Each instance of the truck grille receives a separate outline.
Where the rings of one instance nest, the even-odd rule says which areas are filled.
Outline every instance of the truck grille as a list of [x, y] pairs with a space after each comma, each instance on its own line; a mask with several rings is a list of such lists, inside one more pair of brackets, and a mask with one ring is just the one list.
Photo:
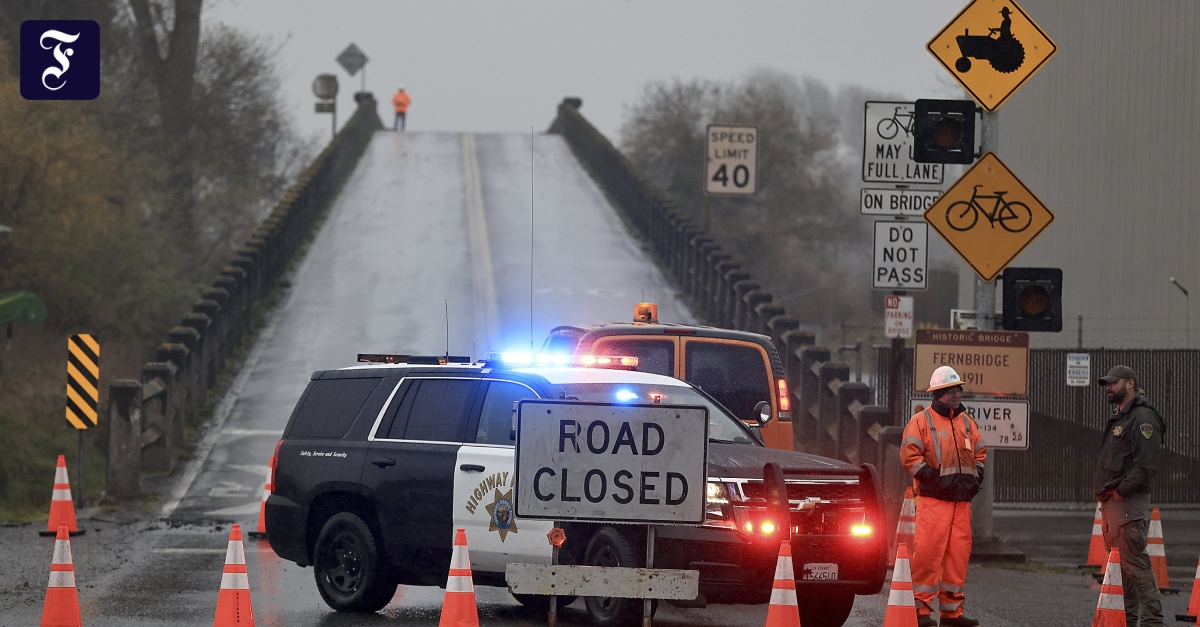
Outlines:
[[[788, 501], [802, 501], [808, 498], [817, 498], [830, 501], [839, 502], [851, 501], [862, 502], [861, 487], [856, 483], [814, 483], [810, 482], [800, 483], [787, 482]], [[756, 500], [765, 499], [765, 489], [762, 481], [745, 481], [739, 487], [743, 496], [748, 500]]]

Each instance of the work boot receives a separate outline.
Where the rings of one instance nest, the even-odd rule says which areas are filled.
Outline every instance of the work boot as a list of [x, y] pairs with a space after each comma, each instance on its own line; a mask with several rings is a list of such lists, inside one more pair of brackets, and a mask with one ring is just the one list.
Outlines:
[[923, 614], [918, 616], [917, 623], [918, 627], [937, 627], [937, 621], [927, 614]]
[[944, 617], [940, 619], [940, 625], [946, 627], [978, 627], [981, 623], [977, 620], [969, 618], [964, 615], [952, 618], [946, 618]]

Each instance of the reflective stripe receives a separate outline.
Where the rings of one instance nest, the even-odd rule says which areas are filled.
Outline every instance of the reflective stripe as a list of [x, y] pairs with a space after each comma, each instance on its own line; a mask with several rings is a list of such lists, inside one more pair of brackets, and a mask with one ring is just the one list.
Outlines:
[[909, 444], [913, 444], [919, 449], [921, 453], [925, 453], [925, 447], [924, 443], [918, 437], [914, 436], [907, 436], [902, 440], [901, 446]]
[[1124, 602], [1123, 595], [1117, 594], [1101, 594], [1098, 602], [1097, 609], [1108, 610], [1115, 610], [1124, 611]]
[[1161, 539], [1163, 536], [1162, 526], [1160, 520], [1151, 520], [1148, 529], [1148, 535], [1149, 541], [1153, 541], [1156, 539]]
[[1195, 577], [1196, 580], [1200, 580], [1200, 563], [1198, 563], [1196, 572]]
[[57, 587], [64, 588], [76, 588], [74, 571], [50, 571], [48, 587], [53, 588]]
[[940, 602], [940, 610], [943, 614], [943, 617], [946, 612], [952, 612], [957, 610], [962, 606], [962, 601], [956, 601], [952, 602]]
[[470, 569], [469, 555], [465, 546], [454, 546], [453, 548], [452, 559], [450, 567], [452, 569]]
[[790, 581], [794, 580], [792, 558], [787, 556], [782, 556], [777, 561], [774, 578], [777, 580], [785, 580]]
[[924, 412], [927, 419], [931, 439], [934, 445], [935, 455], [939, 464], [943, 461], [942, 453], [940, 445], [940, 440], [937, 434], [937, 430], [934, 423], [930, 410], [927, 408]]
[[961, 415], [963, 419], [964, 429], [967, 442], [971, 440], [971, 432], [969, 415], [964, 411]]
[[982, 449], [985, 445], [982, 439], [974, 446], [974, 451], [977, 452]]
[[221, 589], [232, 590], [249, 590], [248, 575], [245, 573], [231, 573], [227, 572], [222, 574]]
[[918, 584], [914, 584], [913, 587], [914, 591], [919, 592], [936, 594], [938, 592], [938, 588], [935, 586], [930, 586]]
[[[1094, 535], [1103, 535], [1102, 523], [1094, 523], [1092, 533]], [[1200, 566], [1198, 566], [1198, 572], [1200, 572]]]
[[898, 533], [902, 533], [915, 534], [915, 521], [903, 521], [898, 524]]
[[1104, 580], [1104, 585], [1122, 586], [1122, 580], [1120, 564], [1111, 562], [1107, 564]]
[[228, 542], [226, 558], [226, 565], [238, 564], [242, 565], [246, 564], [243, 543], [240, 541], [232, 540]]
[[922, 460], [916, 463], [909, 471], [915, 477], [920, 470], [928, 466], [928, 464]]
[[944, 581], [940, 581], [939, 585], [942, 590], [952, 593], [961, 593], [963, 590], [963, 586], [958, 586], [952, 585]]
[[915, 606], [915, 598], [912, 590], [904, 589], [893, 589], [889, 591], [888, 605], [893, 606], [905, 606], [903, 607]]
[[446, 593], [460, 593], [473, 592], [473, 585], [472, 578], [467, 576], [449, 576], [447, 582]]
[[59, 501], [72, 501], [71, 493], [69, 489], [54, 489], [52, 493], [52, 500]]
[[[915, 603], [918, 610], [918, 616], [928, 616], [934, 609], [932, 603], [923, 600], [915, 597]], [[923, 609], [927, 611], [921, 612], [919, 611]]]
[[68, 475], [67, 474], [67, 470], [65, 466], [57, 466], [56, 469], [54, 483], [57, 485], [64, 485], [69, 483]]
[[970, 474], [974, 476], [975, 472], [974, 468], [971, 468], [959, 466], [949, 466], [941, 468], [940, 476], [947, 476], [957, 474]]
[[894, 567], [893, 576], [893, 582], [900, 582], [911, 583], [911, 576], [910, 561], [905, 559], [898, 559]]
[[1153, 557], [1165, 557], [1165, 548], [1163, 544], [1157, 543], [1147, 544], [1146, 551], [1147, 554]]
[[69, 541], [65, 540], [56, 540], [52, 557], [52, 565], [72, 565], [72, 555]]
[[798, 606], [797, 595], [795, 589], [778, 588], [773, 588], [770, 600], [770, 605]]

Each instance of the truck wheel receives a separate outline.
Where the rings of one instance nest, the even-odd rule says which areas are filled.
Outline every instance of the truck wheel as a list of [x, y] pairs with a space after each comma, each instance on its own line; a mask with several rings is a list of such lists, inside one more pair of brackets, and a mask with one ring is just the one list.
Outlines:
[[358, 612], [375, 612], [387, 605], [397, 589], [385, 567], [375, 537], [364, 521], [355, 514], [343, 512], [333, 516], [324, 524], [315, 544], [313, 562], [315, 579], [320, 594], [329, 607], [337, 611]]
[[[585, 553], [584, 564], [591, 566], [636, 568], [641, 566], [637, 553], [627, 538], [616, 529], [610, 526], [601, 528], [589, 541]], [[598, 627], [617, 627], [627, 625], [641, 625], [644, 601], [640, 599], [607, 597], [584, 597], [585, 607], [592, 623]], [[652, 613], [657, 609], [657, 600], [653, 600]]]
[[852, 593], [824, 593], [819, 596], [807, 596], [800, 601], [800, 619], [802, 627], [841, 627], [847, 619], [852, 609], [855, 597]]

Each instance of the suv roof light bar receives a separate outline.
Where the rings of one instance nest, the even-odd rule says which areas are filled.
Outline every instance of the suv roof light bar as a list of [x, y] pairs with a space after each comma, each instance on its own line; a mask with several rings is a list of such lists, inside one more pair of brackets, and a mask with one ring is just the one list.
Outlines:
[[444, 355], [423, 356], [417, 355], [373, 354], [365, 354], [359, 353], [357, 357], [357, 362], [395, 364], [436, 365], [459, 364], [470, 364], [472, 359], [468, 356]]
[[581, 355], [570, 355], [563, 353], [540, 353], [536, 354], [521, 352], [506, 352], [504, 353], [491, 353], [487, 360], [488, 365], [492, 367], [566, 366], [620, 369], [636, 369], [640, 359], [635, 356]]

